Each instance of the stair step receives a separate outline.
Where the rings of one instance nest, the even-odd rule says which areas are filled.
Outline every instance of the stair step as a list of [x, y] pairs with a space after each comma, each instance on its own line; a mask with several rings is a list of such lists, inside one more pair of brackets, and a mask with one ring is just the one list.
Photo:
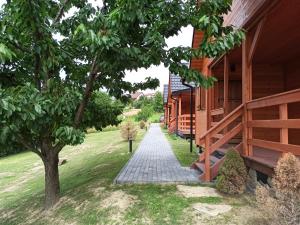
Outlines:
[[220, 160], [219, 158], [214, 156], [215, 155], [211, 155], [210, 157], [210, 161], [214, 163], [215, 163]]
[[218, 148], [216, 151], [225, 155], [228, 150], [227, 148]]
[[200, 171], [201, 171], [203, 174], [205, 170], [205, 166], [204, 163], [197, 162], [196, 161], [193, 165]]
[[216, 134], [212, 136], [217, 139], [221, 139], [225, 136], [222, 134]]

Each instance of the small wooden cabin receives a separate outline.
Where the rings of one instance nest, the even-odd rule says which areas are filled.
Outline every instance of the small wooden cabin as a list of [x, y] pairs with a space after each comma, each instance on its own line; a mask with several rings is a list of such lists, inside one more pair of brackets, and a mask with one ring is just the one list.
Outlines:
[[[168, 91], [167, 99], [166, 103], [164, 107], [165, 111], [165, 124], [167, 125], [169, 133], [175, 133], [180, 136], [185, 137], [190, 136], [191, 115], [191, 111], [193, 119], [195, 118], [195, 113], [194, 115], [195, 109], [194, 105], [195, 99], [195, 94], [189, 87], [184, 85], [180, 77], [171, 73], [169, 76], [169, 84], [164, 90]], [[193, 128], [192, 132], [195, 133], [195, 123], [193, 120]]]
[[[192, 59], [191, 67], [197, 69], [210, 76], [215, 76], [218, 80], [212, 89], [197, 88], [195, 104], [196, 126], [196, 145], [205, 149], [193, 166], [201, 172], [200, 178], [207, 181], [214, 179], [223, 160], [224, 154], [228, 148], [234, 148], [239, 151], [245, 160], [247, 166], [265, 175], [272, 176], [274, 168], [279, 158], [284, 153], [288, 151], [300, 157], [300, 0], [234, 0], [231, 12], [223, 17], [225, 25], [231, 24], [246, 30], [246, 38], [241, 47], [237, 47], [221, 57], [212, 59]], [[203, 34], [198, 31], [194, 31], [193, 40], [193, 46], [197, 46], [201, 42]]]

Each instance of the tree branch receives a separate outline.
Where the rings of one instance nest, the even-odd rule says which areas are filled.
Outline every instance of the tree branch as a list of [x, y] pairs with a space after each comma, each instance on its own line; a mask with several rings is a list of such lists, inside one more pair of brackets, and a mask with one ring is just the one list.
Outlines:
[[52, 25], [54, 25], [59, 22], [63, 15], [64, 14], [65, 6], [68, 4], [69, 0], [65, 0], [62, 4], [60, 8], [59, 9], [58, 13], [55, 18]]
[[74, 127], [77, 128], [78, 128], [81, 122], [84, 112], [85, 109], [90, 97], [92, 90], [95, 79], [96, 81], [98, 70], [98, 66], [96, 65], [97, 57], [97, 56], [95, 56], [92, 64], [88, 81], [87, 81], [85, 90], [83, 98], [77, 110], [74, 121]]
[[31, 146], [31, 144], [27, 141], [20, 135], [17, 135], [18, 137], [19, 142], [25, 147], [29, 150], [35, 153], [39, 156], [42, 157], [41, 152], [33, 146]]

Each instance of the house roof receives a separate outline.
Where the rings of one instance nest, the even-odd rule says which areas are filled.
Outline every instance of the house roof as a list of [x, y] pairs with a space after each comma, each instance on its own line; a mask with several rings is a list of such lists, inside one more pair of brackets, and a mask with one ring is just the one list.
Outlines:
[[144, 94], [141, 92], [136, 92], [132, 94], [131, 95], [132, 100], [133, 99], [136, 99], [140, 96]]
[[164, 104], [167, 103], [168, 97], [168, 84], [164, 84], [163, 89], [163, 102]]
[[[173, 74], [170, 74], [170, 82], [171, 92], [174, 92], [181, 91], [189, 89], [188, 87], [183, 85], [182, 82], [181, 77], [177, 75]], [[194, 88], [195, 86], [195, 85], [191, 83], [189, 85], [193, 86]]]

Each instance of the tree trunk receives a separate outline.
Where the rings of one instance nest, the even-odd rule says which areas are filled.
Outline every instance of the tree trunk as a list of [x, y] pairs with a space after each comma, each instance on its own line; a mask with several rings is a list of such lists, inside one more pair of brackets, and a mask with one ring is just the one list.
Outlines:
[[49, 209], [55, 205], [59, 199], [60, 187], [59, 183], [59, 179], [58, 162], [59, 162], [58, 153], [53, 153], [52, 149], [51, 149], [47, 151], [47, 156], [43, 157], [43, 161], [45, 169], [45, 209]]

